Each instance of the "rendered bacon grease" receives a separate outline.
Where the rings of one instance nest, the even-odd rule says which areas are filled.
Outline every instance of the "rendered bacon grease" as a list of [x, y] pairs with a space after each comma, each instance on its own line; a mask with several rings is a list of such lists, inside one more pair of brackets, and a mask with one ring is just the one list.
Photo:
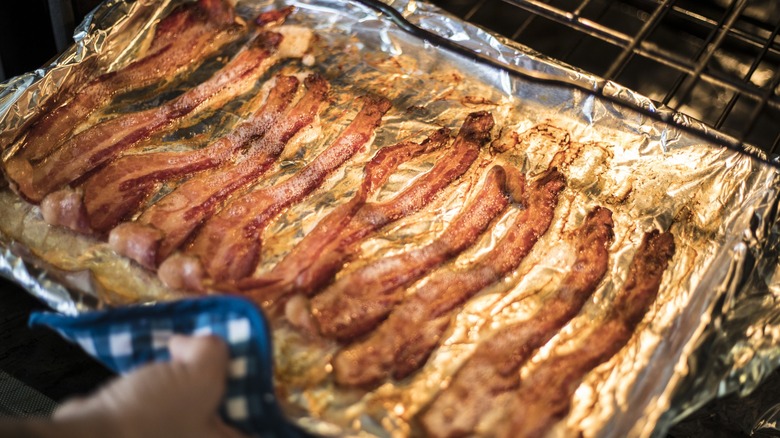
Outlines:
[[[147, 53], [122, 69], [99, 76], [55, 101], [55, 108], [35, 121], [17, 139], [18, 149], [5, 163], [5, 173], [19, 196], [39, 205], [45, 222], [108, 242], [109, 248], [153, 272], [167, 287], [189, 293], [228, 291], [250, 297], [266, 310], [276, 330], [291, 333], [310, 351], [320, 352], [317, 377], [300, 384], [329, 388], [334, 404], [369, 394], [381, 398], [388, 388], [405, 387], [434, 360], [465, 308], [487, 290], [501, 290], [502, 283], [521, 282], [547, 239], [558, 237], [574, 256], [553, 258], [558, 275], [536, 311], [523, 320], [508, 323], [485, 312], [480, 317], [488, 328], [469, 339], [476, 347], [454, 358], [456, 365], [420, 394], [409, 414], [410, 434], [440, 437], [469, 436], [542, 436], [568, 412], [573, 392], [587, 374], [625, 347], [658, 293], [662, 278], [676, 250], [671, 232], [649, 230], [636, 250], [626, 279], [603, 317], [595, 319], [583, 342], [566, 351], [553, 351], [523, 375], [526, 365], [588, 307], [614, 263], [615, 215], [603, 202], [591, 202], [580, 216], [566, 211], [582, 177], [569, 171], [582, 152], [565, 131], [544, 124], [530, 129], [552, 145], [553, 158], [537, 158], [534, 166], [508, 156], [520, 150], [534, 154], [532, 135], [521, 135], [487, 98], [465, 97], [461, 103], [480, 107], [417, 124], [417, 108], [400, 108], [391, 85], [356, 92], [310, 62], [315, 37], [308, 28], [284, 25], [293, 10], [266, 11], [250, 23], [238, 19], [227, 1], [203, 0], [177, 8], [159, 22]], [[241, 47], [213, 74], [157, 107], [91, 120], [90, 115], [110, 105], [116, 96], [184, 75], [232, 42]], [[238, 99], [247, 109], [227, 131], [213, 136], [199, 148], [155, 150], [148, 143]], [[326, 208], [300, 216], [314, 216], [270, 265], [263, 257], [271, 229], [288, 213], [327, 193], [342, 177], [353, 185], [336, 193]], [[441, 227], [423, 239], [404, 242], [402, 234], [420, 215]], [[397, 239], [400, 243], [391, 252], [362, 258], [371, 241]], [[403, 136], [384, 136], [385, 122], [401, 118], [411, 123]], [[459, 196], [446, 213], [440, 202]], [[338, 128], [322, 127], [325, 113]], [[353, 406], [353, 419], [364, 416]], [[317, 150], [310, 156], [302, 144]], [[402, 403], [393, 408], [406, 414]], [[295, 160], [298, 167], [284, 171]]]

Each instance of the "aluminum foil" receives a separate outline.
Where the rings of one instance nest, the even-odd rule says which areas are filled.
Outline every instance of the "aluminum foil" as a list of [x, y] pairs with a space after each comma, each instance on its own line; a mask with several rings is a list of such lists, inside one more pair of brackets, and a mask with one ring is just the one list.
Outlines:
[[[602, 86], [608, 94], [705, 130], [698, 122], [658, 107], [641, 95], [562, 65], [449, 16], [424, 2], [400, 0], [387, 3], [412, 23], [503, 64], [505, 68], [482, 64], [409, 34], [373, 7], [333, 0], [285, 1], [241, 0], [236, 7], [246, 20], [265, 8], [295, 5], [292, 21], [315, 29], [314, 66], [289, 63], [279, 68], [288, 73], [321, 72], [331, 81], [333, 102], [314, 127], [295, 139], [260, 188], [289, 176], [327, 146], [356, 110], [354, 97], [369, 92], [388, 96], [394, 103], [371, 147], [361, 151], [310, 197], [282, 214], [265, 233], [260, 273], [270, 268], [326, 214], [352, 194], [366, 163], [379, 148], [409, 138], [419, 139], [439, 126], [458, 128], [469, 111], [490, 110], [496, 119], [495, 137], [517, 132], [522, 142], [503, 153], [486, 147], [470, 170], [422, 211], [386, 227], [362, 245], [360, 258], [345, 268], [346, 273], [369, 261], [430, 243], [474, 195], [492, 164], [516, 165], [532, 177], [541, 173], [561, 149], [572, 159], [565, 171], [568, 181], [551, 228], [511, 277], [481, 292], [461, 309], [441, 344], [424, 367], [407, 380], [386, 383], [372, 392], [339, 389], [331, 382], [329, 361], [339, 345], [310, 338], [281, 321], [275, 324], [276, 376], [280, 394], [292, 419], [321, 435], [414, 436], [414, 416], [439, 390], [479, 342], [501, 325], [527, 318], [543, 307], [545, 293], [555, 288], [574, 256], [569, 236], [595, 204], [611, 208], [616, 223], [609, 273], [583, 311], [532, 359], [526, 369], [559, 350], [578, 345], [588, 328], [602, 317], [626, 277], [627, 268], [644, 232], [654, 228], [673, 231], [678, 251], [664, 277], [659, 297], [626, 348], [589, 374], [575, 393], [571, 411], [551, 433], [560, 436], [659, 436], [677, 420], [713, 397], [736, 391], [747, 394], [777, 366], [780, 355], [780, 273], [776, 272], [778, 173], [773, 166], [700, 139], [574, 88], [526, 79], [520, 74], [559, 79], [592, 89]], [[0, 192], [1, 270], [60, 311], [73, 313], [97, 306], [172, 299], [181, 295], [165, 289], [154, 276], [112, 253], [104, 243], [44, 225], [37, 210], [6, 189]], [[97, 71], [116, 69], [142, 53], [155, 21], [179, 2], [121, 1], [104, 2], [78, 29], [75, 45], [48, 67], [0, 85], [0, 144], [6, 144], [58, 93]], [[209, 117], [152, 140], [143, 147], [167, 148], [198, 147], [232, 128], [254, 99], [251, 92]], [[490, 249], [518, 211], [511, 207], [479, 242], [441, 269], [458, 269]], [[436, 157], [425, 157], [405, 164], [375, 198], [388, 199], [431, 166]], [[215, 61], [177, 86], [183, 88], [219, 67]], [[4, 158], [13, 153], [13, 145], [4, 150]]]

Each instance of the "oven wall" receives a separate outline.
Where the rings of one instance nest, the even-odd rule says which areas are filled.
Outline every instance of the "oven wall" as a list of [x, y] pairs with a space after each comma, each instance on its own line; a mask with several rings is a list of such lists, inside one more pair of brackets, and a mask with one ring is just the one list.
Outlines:
[[89, 11], [99, 4], [100, 0], [31, 0], [15, 1], [0, 1], [0, 81], [39, 68], [71, 44], [74, 25], [80, 22]]

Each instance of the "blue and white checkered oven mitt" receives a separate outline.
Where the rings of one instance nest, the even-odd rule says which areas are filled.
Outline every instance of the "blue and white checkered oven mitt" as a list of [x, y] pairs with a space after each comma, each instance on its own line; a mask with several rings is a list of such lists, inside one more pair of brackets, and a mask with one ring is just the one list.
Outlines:
[[200, 298], [92, 312], [73, 317], [52, 313], [34, 313], [30, 318], [30, 326], [42, 325], [51, 327], [67, 339], [79, 345], [86, 352], [117, 373], [123, 374], [149, 362], [170, 360], [170, 355], [167, 346], [169, 338], [175, 334], [187, 335], [212, 334], [220, 337], [228, 344], [231, 361], [226, 393], [221, 409], [226, 422], [251, 435], [267, 437], [297, 437], [306, 435], [285, 420], [274, 395], [272, 380], [272, 353], [269, 327], [261, 312], [255, 304], [243, 298], [226, 296], [211, 296]]

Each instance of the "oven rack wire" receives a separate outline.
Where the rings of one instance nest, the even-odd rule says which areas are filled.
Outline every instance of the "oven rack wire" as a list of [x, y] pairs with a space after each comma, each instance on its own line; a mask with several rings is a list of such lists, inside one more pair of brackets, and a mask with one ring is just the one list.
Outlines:
[[[544, 81], [577, 88], [625, 106], [626, 102], [605, 95], [604, 88], [612, 81], [646, 96], [667, 111], [627, 105], [651, 118], [664, 121], [715, 143], [744, 152], [780, 167], [776, 154], [780, 153], [780, 3], [773, 0], [428, 0], [451, 14], [515, 41], [549, 57], [588, 72], [603, 79], [595, 90], [517, 69], [510, 69], [532, 80]], [[82, 14], [100, 0], [48, 0], [59, 50], [73, 29], [72, 14]], [[406, 30], [430, 41], [476, 59], [481, 56], [407, 22], [400, 14], [380, 0], [358, 0], [389, 17]], [[684, 114], [712, 128], [703, 130], [690, 127], [674, 118], [674, 112]], [[755, 146], [764, 153], [758, 153], [748, 145]], [[507, 65], [496, 65], [506, 71]]]
[[[703, 132], [697, 133], [722, 145], [742, 150], [750, 143], [772, 156], [780, 152], [780, 7], [770, 0], [557, 0], [432, 0], [435, 4], [458, 17], [511, 39], [550, 57], [626, 87], [646, 96], [658, 104], [694, 118], [730, 137], [727, 141]], [[604, 98], [602, 85], [594, 92]], [[646, 109], [634, 108], [650, 116]], [[666, 122], [678, 124], [670, 117]]]

